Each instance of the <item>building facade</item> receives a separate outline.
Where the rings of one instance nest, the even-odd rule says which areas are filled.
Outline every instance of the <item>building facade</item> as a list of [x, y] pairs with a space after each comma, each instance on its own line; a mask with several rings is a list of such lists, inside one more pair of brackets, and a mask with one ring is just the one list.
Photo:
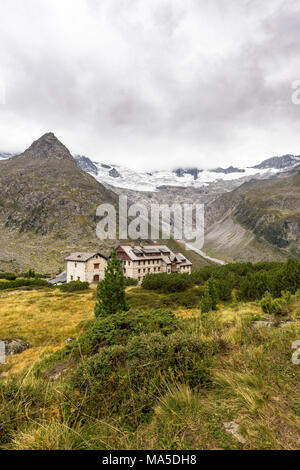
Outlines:
[[174, 253], [165, 245], [120, 245], [117, 249], [117, 258], [122, 261], [122, 265], [125, 277], [136, 279], [140, 285], [147, 274], [156, 274], [165, 272], [169, 274], [177, 272], [191, 274], [192, 268], [192, 263], [184, 256], [180, 253]]
[[107, 258], [100, 253], [83, 253], [77, 252], [73, 253], [65, 259], [67, 266], [66, 272], [67, 282], [76, 281], [94, 283], [98, 282], [104, 278], [105, 270], [107, 263]]

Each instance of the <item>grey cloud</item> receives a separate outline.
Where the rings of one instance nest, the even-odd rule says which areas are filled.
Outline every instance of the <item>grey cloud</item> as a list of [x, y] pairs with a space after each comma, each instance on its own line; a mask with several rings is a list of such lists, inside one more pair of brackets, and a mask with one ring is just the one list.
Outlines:
[[21, 150], [46, 131], [54, 131], [74, 152], [89, 154], [93, 159], [148, 168], [159, 168], [177, 165], [197, 166], [242, 165], [255, 163], [264, 158], [282, 153], [300, 153], [296, 132], [300, 109], [291, 103], [291, 82], [300, 78], [298, 59], [300, 43], [300, 9], [295, 0], [275, 0], [269, 3], [258, 0], [213, 0], [209, 2], [196, 0], [153, 0], [149, 3], [142, 0], [25, 0], [1, 0], [1, 16], [6, 20], [0, 32], [0, 72], [7, 83], [8, 104], [0, 107], [0, 150]]

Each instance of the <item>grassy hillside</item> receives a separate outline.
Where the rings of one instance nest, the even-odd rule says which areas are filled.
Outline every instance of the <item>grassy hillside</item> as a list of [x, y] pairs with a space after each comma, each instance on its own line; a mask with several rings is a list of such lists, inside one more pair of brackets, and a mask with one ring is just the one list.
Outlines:
[[[2, 292], [0, 300], [0, 338], [22, 337], [32, 345], [31, 349], [8, 359], [8, 364], [0, 367], [3, 382], [0, 386], [0, 448], [7, 449], [253, 449], [300, 449], [300, 367], [291, 363], [292, 343], [300, 338], [300, 322], [295, 319], [300, 313], [299, 296], [292, 297], [288, 316], [283, 317], [284, 324], [265, 326], [254, 323], [259, 320], [272, 321], [271, 315], [263, 313], [259, 302], [237, 302], [235, 293], [230, 301], [219, 303], [217, 311], [201, 314], [198, 304], [206, 285], [198, 285], [180, 293], [163, 294], [134, 287], [126, 289], [131, 310], [125, 314], [115, 315], [107, 319], [94, 320], [95, 291], [67, 294], [54, 289], [42, 289], [23, 292]], [[66, 347], [64, 341], [69, 337], [80, 338]], [[187, 306], [188, 299], [194, 299], [191, 305]]]

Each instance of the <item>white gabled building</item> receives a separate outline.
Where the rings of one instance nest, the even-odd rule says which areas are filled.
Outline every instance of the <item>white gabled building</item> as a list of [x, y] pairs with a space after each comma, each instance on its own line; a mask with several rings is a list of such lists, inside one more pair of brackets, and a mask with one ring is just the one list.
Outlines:
[[191, 274], [192, 268], [192, 264], [185, 256], [180, 253], [174, 253], [165, 245], [120, 245], [117, 249], [117, 258], [122, 261], [122, 265], [125, 277], [134, 278], [140, 285], [147, 274], [156, 274], [164, 272], [170, 274], [175, 272]]
[[67, 283], [73, 281], [79, 281], [93, 283], [98, 282], [104, 278], [105, 269], [107, 265], [107, 258], [100, 253], [87, 253], [77, 252], [73, 253], [64, 260], [67, 262]]
[[[165, 273], [170, 274], [175, 272], [191, 274], [192, 268], [192, 264], [185, 256], [180, 253], [174, 253], [165, 245], [120, 245], [117, 249], [117, 257], [122, 263], [122, 267], [125, 277], [136, 279], [140, 285], [147, 274], [152, 274]], [[108, 259], [107, 257], [100, 253], [90, 253], [76, 252], [64, 259], [67, 263], [66, 274], [67, 283], [74, 281], [79, 281], [93, 283], [101, 281], [104, 277]]]

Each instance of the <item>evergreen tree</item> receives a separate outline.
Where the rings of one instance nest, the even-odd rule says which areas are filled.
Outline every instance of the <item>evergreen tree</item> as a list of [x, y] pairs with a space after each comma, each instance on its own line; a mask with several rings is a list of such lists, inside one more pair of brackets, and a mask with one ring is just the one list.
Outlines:
[[94, 312], [96, 317], [108, 315], [129, 310], [126, 302], [125, 285], [125, 280], [122, 268], [121, 267], [121, 263], [116, 256], [116, 250], [113, 249], [105, 271], [105, 275], [104, 280], [99, 283], [97, 289], [97, 295], [98, 301], [95, 306]]
[[204, 295], [200, 303], [201, 311], [201, 313], [207, 313], [212, 310], [217, 310], [218, 294], [217, 288], [216, 285], [214, 278], [210, 277], [207, 284], [204, 294]]
[[208, 286], [205, 290], [205, 291], [200, 303], [201, 313], [207, 313], [211, 311], [212, 309], [212, 303], [208, 288]]
[[210, 277], [208, 281], [208, 289], [209, 295], [211, 300], [212, 310], [217, 310], [218, 296], [218, 294], [215, 279], [212, 277]]

